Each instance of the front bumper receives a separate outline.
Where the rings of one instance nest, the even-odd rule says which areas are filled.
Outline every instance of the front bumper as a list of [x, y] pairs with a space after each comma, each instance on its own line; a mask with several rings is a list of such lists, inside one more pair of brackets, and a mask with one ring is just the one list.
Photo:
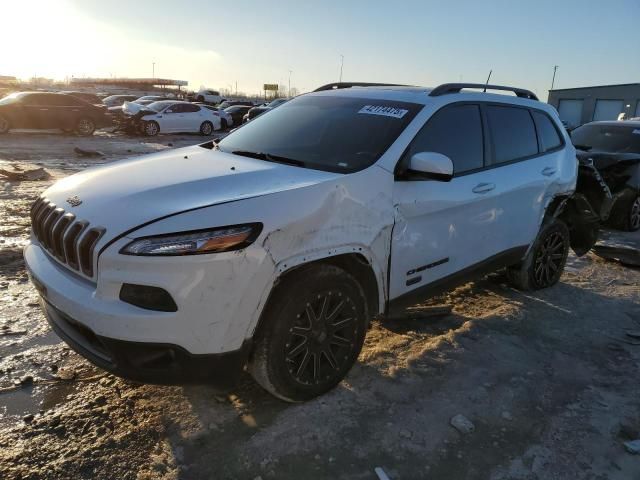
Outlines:
[[[116, 252], [131, 240], [123, 237], [99, 256], [97, 279], [95, 283], [79, 276], [53, 258], [34, 240], [24, 248], [25, 263], [34, 284], [49, 304], [97, 336], [138, 344], [174, 345], [191, 355], [225, 354], [239, 350], [253, 333], [253, 328], [260, 313], [261, 300], [273, 275], [273, 270], [258, 247], [252, 246], [241, 252], [226, 252], [214, 255], [205, 255], [155, 258], [121, 255]], [[177, 306], [177, 311], [164, 311], [145, 309], [122, 300], [120, 294], [125, 283], [163, 288], [170, 294]]]
[[242, 372], [249, 353], [249, 343], [245, 342], [239, 350], [217, 354], [205, 354], [197, 355], [191, 354], [179, 346], [170, 344], [133, 342], [120, 340], [97, 335], [90, 329], [65, 314], [43, 298], [42, 306], [48, 322], [53, 330], [74, 350], [97, 366], [118, 376], [141, 382], [172, 385], [191, 383], [202, 383], [213, 384], [220, 387], [229, 387], [235, 384]]

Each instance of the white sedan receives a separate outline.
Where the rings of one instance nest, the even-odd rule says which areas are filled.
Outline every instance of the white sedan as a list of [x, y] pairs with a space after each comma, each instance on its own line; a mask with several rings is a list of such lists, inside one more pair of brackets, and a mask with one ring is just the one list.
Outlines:
[[143, 115], [140, 119], [142, 123], [142, 128], [145, 134], [149, 136], [154, 136], [160, 133], [199, 133], [206, 136], [211, 135], [214, 130], [220, 130], [222, 126], [221, 118], [212, 111], [197, 105], [187, 102], [165, 101], [167, 100], [152, 103], [143, 107], [144, 110], [153, 111], [148, 113], [141, 111]]

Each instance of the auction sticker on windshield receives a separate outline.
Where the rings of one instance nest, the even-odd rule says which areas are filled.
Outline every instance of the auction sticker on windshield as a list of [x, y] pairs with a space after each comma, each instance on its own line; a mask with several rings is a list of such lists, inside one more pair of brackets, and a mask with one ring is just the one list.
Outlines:
[[386, 116], [401, 119], [409, 110], [403, 109], [385, 106], [366, 105], [357, 113], [364, 114], [368, 114]]

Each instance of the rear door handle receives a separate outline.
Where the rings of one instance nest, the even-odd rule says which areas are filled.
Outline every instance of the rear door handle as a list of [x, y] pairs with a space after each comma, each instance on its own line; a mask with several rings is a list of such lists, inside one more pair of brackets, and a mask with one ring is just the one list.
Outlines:
[[475, 193], [483, 194], [495, 189], [495, 184], [491, 183], [481, 183], [477, 185], [471, 190]]
[[541, 173], [545, 176], [551, 176], [555, 174], [557, 170], [553, 167], [547, 167], [543, 169]]
[[48, 109], [46, 108], [41, 108], [38, 110], [43, 111], [48, 111]]

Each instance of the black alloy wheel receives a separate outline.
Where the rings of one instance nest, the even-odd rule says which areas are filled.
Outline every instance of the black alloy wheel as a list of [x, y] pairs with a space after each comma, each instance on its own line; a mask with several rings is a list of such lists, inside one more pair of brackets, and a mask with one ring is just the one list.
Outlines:
[[545, 288], [554, 284], [561, 273], [566, 259], [564, 251], [566, 250], [565, 239], [560, 232], [553, 232], [543, 239], [534, 261], [534, 279], [535, 283], [538, 288]]
[[358, 334], [357, 313], [356, 308], [352, 299], [335, 290], [329, 290], [318, 294], [315, 301], [307, 303], [302, 311], [298, 314], [290, 329], [285, 348], [285, 356], [289, 373], [293, 380], [303, 385], [316, 385], [333, 380], [344, 368], [356, 343]]
[[640, 196], [636, 196], [631, 204], [628, 215], [627, 226], [628, 226], [627, 231], [636, 231], [640, 229]]
[[254, 346], [249, 363], [249, 370], [257, 382], [270, 393], [286, 401], [305, 401], [327, 392], [340, 383], [358, 357], [364, 341], [369, 316], [368, 305], [363, 288], [353, 276], [337, 266], [321, 264], [302, 267], [287, 275], [281, 280], [266, 306], [254, 337]]
[[570, 237], [567, 225], [559, 219], [546, 219], [543, 224], [536, 239], [529, 249], [525, 257], [518, 263], [507, 268], [506, 273], [508, 279], [515, 287], [521, 290], [537, 290], [550, 287], [556, 284], [562, 275], [569, 251], [570, 245]]

